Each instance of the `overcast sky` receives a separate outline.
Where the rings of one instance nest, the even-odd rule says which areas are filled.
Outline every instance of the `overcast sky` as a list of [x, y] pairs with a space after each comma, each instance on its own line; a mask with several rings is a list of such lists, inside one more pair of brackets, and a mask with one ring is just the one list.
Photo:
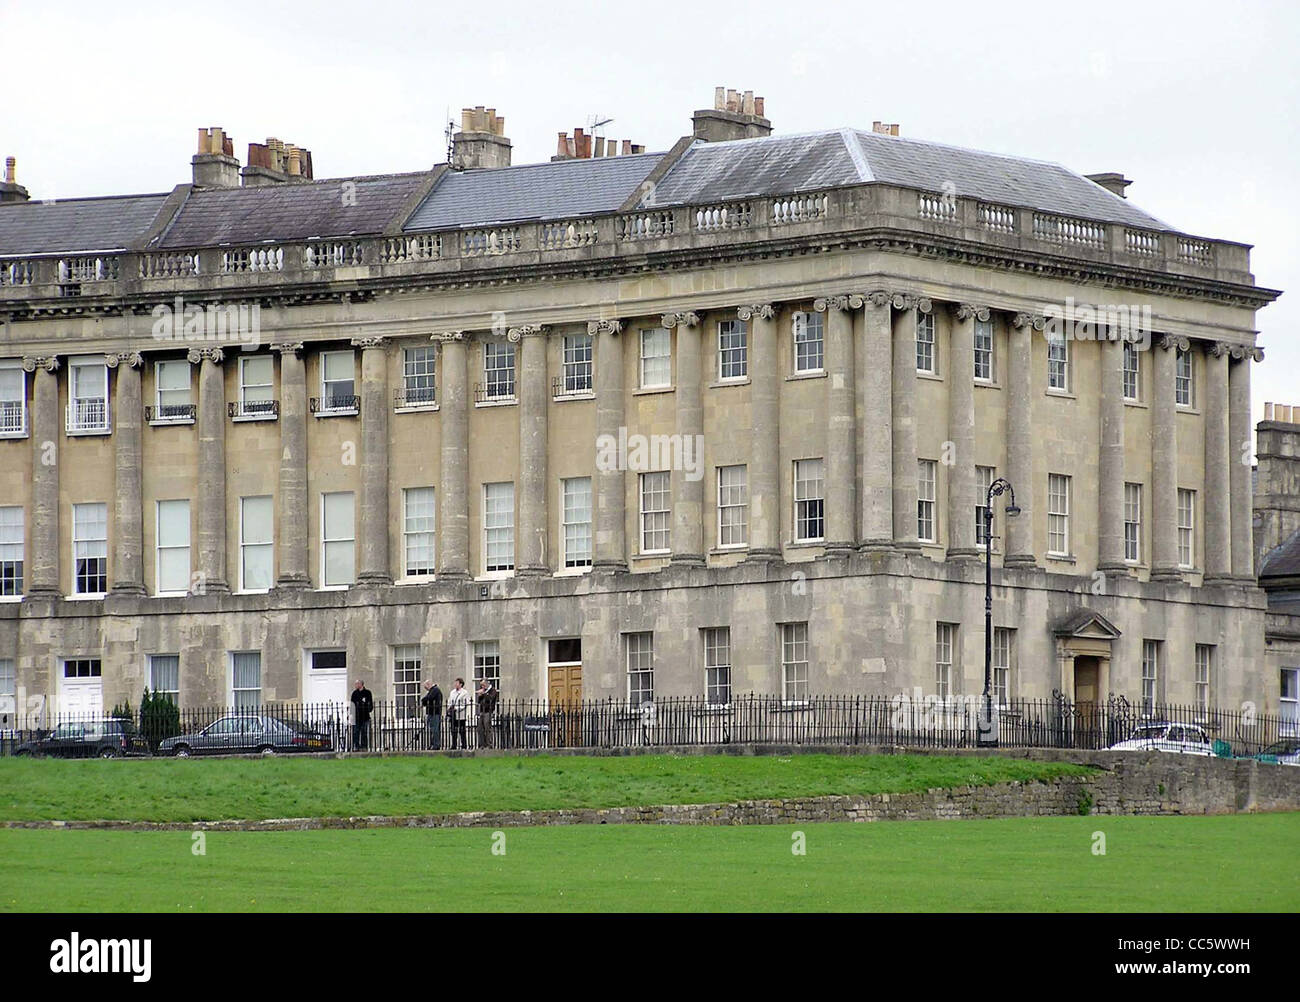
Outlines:
[[756, 91], [778, 133], [898, 121], [903, 135], [1060, 162], [1081, 173], [1120, 170], [1133, 180], [1132, 201], [1181, 231], [1253, 244], [1252, 265], [1258, 284], [1292, 291], [1257, 315], [1267, 359], [1253, 374], [1256, 419], [1265, 400], [1300, 402], [1300, 227], [1297, 220], [1300, 5], [1291, 2], [1059, 4], [1028, 2], [893, 3], [743, 2], [569, 3], [553, 0], [408, 5], [379, 0], [287, 4], [222, 0], [191, 11], [182, 3], [0, 2], [0, 61], [6, 88], [0, 108], [0, 154], [17, 156], [19, 179], [38, 198], [163, 191], [189, 179], [198, 126], [224, 126], [242, 162], [248, 144], [273, 135], [311, 149], [317, 177], [420, 170], [445, 159], [444, 123], [466, 105], [485, 104], [504, 116], [517, 164], [551, 157], [557, 132], [587, 125], [594, 115], [615, 119], [604, 134], [663, 151], [689, 130], [691, 111], [711, 105], [715, 85]]

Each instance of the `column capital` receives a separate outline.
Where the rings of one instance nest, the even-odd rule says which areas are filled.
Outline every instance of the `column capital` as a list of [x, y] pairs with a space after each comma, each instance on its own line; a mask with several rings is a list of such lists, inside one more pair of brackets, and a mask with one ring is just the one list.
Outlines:
[[120, 364], [124, 364], [131, 368], [136, 369], [141, 368], [143, 364], [143, 355], [139, 352], [108, 353], [105, 358], [105, 364], [110, 368], [117, 368]]
[[434, 333], [430, 335], [430, 340], [442, 344], [454, 342], [464, 342], [467, 338], [467, 332], [463, 330], [451, 330]]
[[224, 356], [224, 350], [219, 347], [209, 347], [199, 348], [188, 349], [187, 360], [192, 364], [196, 364], [202, 361], [209, 361], [217, 365], [223, 364]]
[[1026, 312], [1018, 312], [1013, 315], [1012, 322], [1013, 326], [1018, 329], [1029, 328], [1035, 331], [1045, 331], [1048, 319], [1042, 314]]
[[972, 319], [987, 323], [991, 316], [990, 307], [971, 303], [955, 303], [950, 305], [950, 309], [955, 318], [961, 321]]
[[27, 356], [22, 358], [22, 368], [28, 372], [33, 372], [39, 368], [51, 373], [56, 372], [60, 366], [59, 356]]
[[927, 297], [904, 291], [893, 292], [890, 298], [891, 304], [895, 310], [903, 311], [915, 309], [921, 313], [931, 313], [933, 306], [932, 301]]
[[589, 321], [587, 326], [589, 335], [595, 336], [602, 334], [616, 336], [622, 331], [623, 325], [622, 321], [617, 319], [609, 319], [605, 320], [599, 320]]
[[532, 337], [544, 337], [550, 333], [550, 325], [534, 324], [532, 325], [523, 325], [509, 328], [507, 332], [507, 339], [513, 343], [519, 343], [523, 338]]
[[1231, 358], [1240, 361], [1262, 361], [1264, 357], [1264, 351], [1261, 347], [1242, 345], [1231, 345], [1228, 349]]
[[865, 299], [862, 295], [854, 293], [822, 297], [815, 300], [813, 305], [816, 312], [826, 312], [832, 309], [839, 311], [855, 310], [863, 307]]
[[296, 357], [301, 357], [304, 351], [304, 343], [300, 341], [298, 342], [282, 342], [270, 344], [271, 350], [280, 353], [281, 355], [290, 354]]
[[1162, 349], [1167, 351], [1172, 349], [1176, 349], [1180, 351], [1187, 351], [1190, 346], [1190, 342], [1188, 338], [1183, 336], [1165, 334], [1156, 339], [1156, 344]]
[[383, 348], [387, 342], [388, 338], [384, 336], [365, 336], [351, 339], [350, 343], [352, 347], [362, 348], [363, 350], [368, 349]]
[[1207, 343], [1207, 352], [1211, 357], [1219, 358], [1230, 354], [1231, 346], [1226, 342], [1214, 340]]
[[665, 313], [661, 319], [661, 326], [668, 329], [680, 326], [693, 327], [699, 325], [700, 319], [698, 313], [692, 311]]
[[737, 308], [737, 317], [742, 321], [748, 321], [752, 319], [772, 319], [775, 315], [775, 308], [770, 304], [755, 304], [753, 305], [743, 305]]

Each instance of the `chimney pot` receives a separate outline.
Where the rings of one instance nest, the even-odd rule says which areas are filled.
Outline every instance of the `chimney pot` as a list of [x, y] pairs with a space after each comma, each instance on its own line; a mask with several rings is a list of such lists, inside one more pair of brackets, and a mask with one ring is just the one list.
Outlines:
[[756, 97], [754, 100], [754, 114], [760, 117], [765, 117], [765, 103], [763, 97]]
[[725, 87], [715, 87], [714, 106], [714, 110], [725, 110]]
[[4, 179], [6, 183], [12, 184], [16, 183], [15, 177], [16, 169], [16, 158], [12, 156], [8, 156], [5, 162], [5, 175]]
[[621, 147], [621, 155], [630, 155], [632, 145], [630, 140], [623, 139]]

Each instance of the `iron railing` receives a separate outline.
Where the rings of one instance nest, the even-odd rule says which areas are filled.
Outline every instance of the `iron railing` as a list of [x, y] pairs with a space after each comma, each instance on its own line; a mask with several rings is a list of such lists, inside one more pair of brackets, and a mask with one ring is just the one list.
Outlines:
[[[146, 714], [131, 715], [137, 729], [155, 752], [166, 739], [184, 735], [195, 753], [254, 753], [264, 746], [258, 729], [230, 723], [253, 717], [269, 718], [312, 740], [278, 747], [275, 751], [423, 751], [463, 744], [469, 749], [611, 748], [764, 744], [975, 748], [981, 697], [815, 696], [791, 702], [776, 695], [735, 695], [724, 705], [698, 697], [669, 697], [638, 705], [615, 699], [562, 703], [539, 700], [501, 700], [495, 712], [482, 716], [472, 700], [458, 720], [446, 707], [432, 726], [415, 696], [395, 701], [376, 701], [366, 737], [356, 730], [351, 703], [280, 703], [159, 710], [156, 702]], [[1131, 738], [1138, 728], [1158, 721], [1200, 730], [1218, 755], [1254, 756], [1283, 738], [1300, 736], [1300, 722], [1287, 717], [1187, 706], [1159, 705], [1146, 709], [1119, 696], [1102, 703], [1074, 703], [1057, 694], [1045, 699], [1014, 699], [999, 708], [1001, 746], [1101, 750]], [[0, 753], [11, 754], [21, 743], [47, 736], [61, 725], [101, 719], [41, 712], [35, 716], [0, 712]], [[232, 728], [240, 731], [243, 742], [215, 739]], [[192, 736], [206, 734], [210, 740], [200, 746]]]

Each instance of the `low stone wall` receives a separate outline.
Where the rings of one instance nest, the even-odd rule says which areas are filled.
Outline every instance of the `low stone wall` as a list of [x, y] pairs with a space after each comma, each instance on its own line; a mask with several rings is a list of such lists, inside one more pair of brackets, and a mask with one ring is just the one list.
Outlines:
[[[51, 822], [6, 822], [3, 827], [183, 831], [256, 831], [374, 828], [506, 828], [526, 826], [589, 824], [650, 824], [717, 825], [967, 819], [1085, 815], [1199, 815], [1243, 812], [1300, 810], [1300, 768], [1258, 762], [1143, 752], [1096, 752], [1040, 749], [932, 753], [986, 756], [1074, 762], [1095, 767], [1097, 771], [1085, 776], [1064, 776], [1049, 780], [929, 790], [925, 792], [740, 801], [722, 804], [640, 806], [598, 809], [480, 812], [414, 816], [159, 823], [107, 821]], [[787, 754], [845, 751], [841, 748], [763, 746], [729, 750], [727, 754]], [[915, 750], [890, 748], [875, 752], [894, 753]], [[694, 748], [682, 751], [698, 754], [710, 752]]]

